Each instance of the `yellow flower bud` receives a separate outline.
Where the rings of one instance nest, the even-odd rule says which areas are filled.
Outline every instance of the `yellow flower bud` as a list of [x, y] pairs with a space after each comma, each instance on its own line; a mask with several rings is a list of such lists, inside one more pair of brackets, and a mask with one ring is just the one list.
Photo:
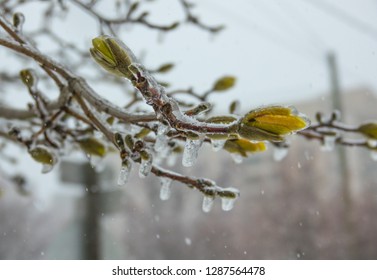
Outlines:
[[310, 125], [309, 119], [299, 113], [293, 107], [273, 106], [265, 107], [250, 111], [249, 113], [244, 116], [240, 123], [238, 132], [241, 137], [251, 140], [261, 141], [265, 140], [272, 141], [282, 141], [286, 135], [297, 132], [298, 131], [304, 129]]
[[244, 157], [248, 157], [247, 156], [248, 153], [252, 153], [261, 152], [266, 150], [266, 144], [263, 142], [251, 142], [247, 140], [243, 139], [234, 139], [230, 140], [227, 140], [224, 146], [224, 149], [231, 153], [235, 153], [239, 154]]

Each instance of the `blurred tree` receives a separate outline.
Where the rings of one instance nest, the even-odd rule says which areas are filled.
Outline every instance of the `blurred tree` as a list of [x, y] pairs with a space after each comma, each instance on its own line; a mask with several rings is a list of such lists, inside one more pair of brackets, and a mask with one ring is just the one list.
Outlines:
[[[377, 147], [377, 123], [369, 123], [353, 126], [341, 123], [339, 111], [332, 113], [330, 117], [324, 117], [321, 113], [317, 113], [317, 123], [310, 125], [310, 121], [293, 107], [281, 106], [269, 106], [251, 110], [245, 115], [237, 115], [237, 102], [231, 102], [228, 115], [212, 115], [211, 105], [207, 100], [211, 94], [226, 91], [234, 86], [236, 78], [232, 76], [220, 77], [206, 92], [198, 93], [191, 88], [165, 90], [169, 85], [155, 80], [154, 73], [167, 73], [174, 68], [174, 63], [166, 63], [155, 69], [149, 69], [140, 63], [133, 53], [119, 38], [120, 30], [131, 25], [139, 25], [161, 32], [169, 32], [178, 28], [183, 21], [194, 25], [206, 32], [217, 34], [225, 27], [221, 25], [210, 26], [193, 13], [193, 5], [185, 0], [179, 1], [183, 11], [183, 19], [166, 25], [152, 23], [149, 12], [143, 8], [147, 1], [121, 1], [107, 2], [106, 5], [115, 5], [116, 11], [125, 11], [119, 16], [103, 16], [99, 7], [106, 1], [96, 0], [86, 1], [72, 0], [42, 1], [5, 0], [0, 3], [0, 25], [2, 29], [0, 44], [19, 60], [27, 59], [36, 62], [35, 68], [19, 69], [19, 75], [12, 75], [8, 67], [0, 72], [2, 87], [7, 89], [18, 86], [22, 82], [33, 100], [26, 109], [17, 109], [10, 104], [0, 103], [0, 133], [2, 148], [7, 140], [23, 145], [32, 158], [43, 165], [42, 173], [50, 171], [63, 155], [69, 154], [72, 149], [80, 149], [94, 160], [113, 152], [119, 152], [122, 162], [122, 166], [118, 181], [120, 185], [126, 184], [131, 167], [139, 165], [139, 175], [143, 178], [152, 173], [161, 179], [161, 199], [167, 199], [170, 194], [170, 185], [172, 181], [180, 182], [203, 193], [203, 211], [209, 211], [216, 197], [221, 197], [223, 210], [230, 210], [239, 194], [238, 189], [218, 187], [212, 180], [187, 176], [159, 167], [165, 160], [173, 165], [177, 154], [182, 154], [182, 165], [191, 167], [195, 162], [200, 146], [204, 143], [212, 144], [214, 150], [224, 149], [232, 155], [237, 163], [252, 153], [265, 151], [268, 142], [277, 149], [276, 159], [281, 159], [286, 153], [289, 144], [285, 141], [286, 136], [294, 133], [305, 138], [321, 141], [325, 148], [331, 148], [334, 144], [363, 147], [374, 151]], [[91, 51], [83, 50], [77, 45], [66, 42], [64, 33], [54, 28], [55, 21], [64, 20], [64, 16], [71, 12], [71, 4], [76, 5], [81, 13], [87, 13], [98, 22], [99, 36], [93, 39]], [[115, 85], [128, 89], [132, 99], [119, 106], [108, 101], [88, 84], [89, 77], [78, 76], [78, 68], [90, 62], [92, 58], [101, 66], [91, 70], [97, 73], [96, 81], [106, 83], [110, 81]], [[39, 29], [29, 33], [23, 31], [25, 18], [21, 12], [31, 2], [39, 2], [41, 11], [38, 15], [44, 20]], [[44, 42], [40, 37], [47, 37], [59, 46], [56, 52], [48, 57], [44, 50]], [[57, 100], [50, 100], [46, 92], [52, 81], [59, 94]], [[178, 96], [187, 95], [199, 100], [197, 104], [188, 103]], [[151, 109], [140, 109], [135, 105], [148, 104]], [[128, 79], [132, 87], [121, 82], [122, 78]], [[347, 133], [356, 133], [358, 137], [348, 138]], [[101, 67], [115, 76], [104, 75]], [[75, 61], [68, 58], [73, 55], [80, 58]]]

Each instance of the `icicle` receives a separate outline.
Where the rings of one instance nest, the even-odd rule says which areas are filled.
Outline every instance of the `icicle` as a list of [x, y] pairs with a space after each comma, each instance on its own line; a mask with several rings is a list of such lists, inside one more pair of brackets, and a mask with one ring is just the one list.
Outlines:
[[165, 201], [169, 199], [171, 195], [171, 186], [172, 180], [170, 178], [162, 177], [160, 179], [161, 188], [160, 191], [160, 199]]
[[158, 127], [156, 138], [156, 140], [154, 148], [156, 152], [159, 152], [165, 149], [167, 145], [167, 139], [166, 134], [168, 131], [168, 127], [162, 124], [161, 123]]
[[174, 152], [170, 154], [167, 159], [167, 165], [170, 167], [176, 166], [175, 165], [178, 157], [178, 153], [174, 153]]
[[215, 197], [213, 196], [209, 196], [205, 195], [203, 198], [202, 208], [203, 212], [207, 213], [210, 212], [213, 206]]
[[333, 150], [335, 146], [336, 138], [335, 136], [331, 136], [325, 135], [323, 139], [323, 145], [321, 146], [321, 150], [324, 151], [331, 151]]
[[127, 182], [129, 178], [130, 173], [132, 165], [131, 164], [129, 161], [125, 160], [122, 164], [122, 166], [119, 174], [118, 181], [118, 185], [120, 186], [124, 186]]
[[144, 178], [148, 176], [150, 174], [152, 167], [152, 161], [153, 163], [152, 155], [149, 155], [149, 158], [146, 160], [142, 160], [139, 169], [139, 176], [140, 178]]
[[287, 156], [288, 152], [288, 148], [286, 147], [275, 147], [273, 151], [273, 159], [276, 161], [280, 161], [282, 160]]
[[214, 151], [216, 152], [221, 150], [224, 146], [227, 140], [226, 139], [224, 140], [211, 140], [213, 152]]
[[243, 162], [243, 158], [242, 155], [241, 155], [237, 153], [230, 153], [230, 154], [232, 158], [235, 163], [240, 164]]
[[221, 202], [222, 210], [225, 211], [229, 211], [233, 209], [235, 202], [236, 199], [234, 198], [223, 197], [221, 198]]
[[372, 151], [370, 154], [372, 159], [375, 161], [377, 161], [377, 151]]
[[368, 139], [367, 142], [367, 144], [368, 148], [375, 149], [373, 148], [377, 148], [377, 140], [372, 139]]
[[91, 167], [97, 172], [101, 172], [105, 169], [106, 165], [103, 157], [95, 156], [97, 155], [92, 155], [88, 154], [87, 156], [89, 160]]
[[184, 149], [182, 161], [183, 166], [188, 167], [190, 167], [194, 165], [198, 156], [198, 152], [203, 142], [203, 139], [194, 140], [190, 139], [187, 138]]
[[40, 172], [44, 173], [44, 174], [49, 172], [53, 169], [54, 165], [52, 164], [43, 164], [42, 167], [42, 171]]

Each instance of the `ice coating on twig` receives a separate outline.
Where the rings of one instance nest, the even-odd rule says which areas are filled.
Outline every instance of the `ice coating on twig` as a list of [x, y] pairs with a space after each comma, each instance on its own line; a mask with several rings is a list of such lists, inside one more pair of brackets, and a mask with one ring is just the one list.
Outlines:
[[171, 187], [172, 179], [164, 177], [161, 177], [160, 180], [161, 187], [160, 192], [160, 199], [164, 201], [169, 199], [171, 195]]

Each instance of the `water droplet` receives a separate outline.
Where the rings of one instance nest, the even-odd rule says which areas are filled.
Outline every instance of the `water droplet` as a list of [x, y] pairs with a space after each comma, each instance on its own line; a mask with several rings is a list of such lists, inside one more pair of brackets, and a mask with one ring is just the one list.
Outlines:
[[247, 251], [244, 251], [243, 254], [246, 255], [247, 255]]
[[234, 198], [222, 197], [221, 200], [221, 206], [223, 211], [229, 211], [233, 209], [235, 202], [236, 199]]
[[119, 186], [123, 186], [126, 185], [127, 181], [128, 181], [131, 169], [131, 165], [132, 166], [130, 162], [128, 162], [124, 164], [123, 163], [119, 174], [118, 180], [118, 184]]
[[224, 140], [212, 140], [214, 139], [211, 140], [213, 152], [214, 151], [216, 152], [221, 150], [221, 148], [222, 150], [227, 140], [226, 139]]
[[139, 169], [139, 176], [140, 178], [144, 178], [148, 176], [150, 173], [152, 169], [153, 164], [152, 166], [153, 160], [152, 155], [149, 155], [149, 159], [147, 160], [142, 160]]
[[296, 256], [299, 260], [301, 258], [301, 254], [299, 253], [297, 253]]
[[232, 153], [230, 154], [233, 160], [236, 164], [241, 164], [243, 162], [243, 158], [242, 155], [241, 155], [237, 153]]
[[215, 197], [213, 196], [206, 196], [206, 194], [203, 198], [202, 208], [203, 212], [207, 213], [210, 212], [213, 206]]
[[189, 139], [187, 138], [184, 149], [182, 160], [182, 165], [186, 167], [190, 167], [194, 165], [198, 156], [198, 152], [202, 144], [203, 140], [204, 139], [195, 140]]
[[158, 233], [156, 236], [157, 239], [160, 239], [160, 235]]
[[191, 239], [186, 237], [185, 239], [185, 243], [187, 246], [191, 246], [192, 242]]
[[298, 169], [302, 169], [300, 168], [302, 167], [300, 162], [299, 161], [297, 165]]
[[46, 254], [42, 251], [40, 252], [41, 256], [44, 256]]
[[162, 177], [160, 179], [161, 188], [160, 191], [160, 199], [164, 201], [169, 199], [171, 195], [171, 186], [172, 180], [170, 178]]
[[282, 160], [287, 156], [288, 152], [288, 148], [286, 147], [275, 147], [273, 151], [273, 159], [276, 161], [280, 161]]

